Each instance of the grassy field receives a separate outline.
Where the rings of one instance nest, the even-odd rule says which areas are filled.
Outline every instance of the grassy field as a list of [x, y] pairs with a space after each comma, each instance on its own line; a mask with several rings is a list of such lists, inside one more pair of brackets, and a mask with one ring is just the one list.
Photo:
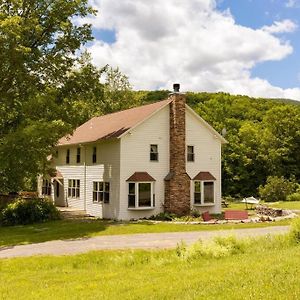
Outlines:
[[72, 256], [20, 258], [0, 260], [0, 299], [99, 299], [229, 299], [300, 299], [299, 273], [300, 269], [300, 245], [288, 243], [286, 238], [269, 237], [258, 240], [253, 240], [244, 244], [244, 248], [238, 244], [233, 247], [239, 251], [226, 255], [220, 250], [210, 253], [209, 251], [192, 256], [182, 256], [180, 250], [146, 251], [104, 251]]
[[[261, 202], [261, 204], [269, 206], [273, 208], [279, 208], [291, 210], [290, 209], [300, 210], [300, 201], [279, 201], [277, 202]], [[246, 207], [245, 203], [237, 202], [228, 202], [229, 206], [223, 210], [237, 209], [235, 210], [244, 210], [247, 208]], [[249, 215], [256, 213], [255, 212], [254, 208], [253, 210], [249, 209], [248, 211]], [[250, 208], [250, 205], [247, 206]]]
[[291, 210], [300, 210], [300, 201], [278, 201], [280, 202], [265, 203], [271, 207], [276, 208], [281, 208]]
[[98, 220], [60, 220], [58, 221], [54, 221], [30, 225], [4, 227], [0, 227], [0, 247], [13, 245], [35, 243], [53, 240], [79, 238], [106, 235], [130, 234], [141, 233], [175, 232], [228, 229], [228, 230], [236, 228], [251, 228], [271, 226], [284, 225], [290, 224], [290, 220], [284, 220], [279, 222], [265, 223], [223, 224], [174, 224], [165, 222], [156, 224], [148, 222], [130, 223], [121, 223]]

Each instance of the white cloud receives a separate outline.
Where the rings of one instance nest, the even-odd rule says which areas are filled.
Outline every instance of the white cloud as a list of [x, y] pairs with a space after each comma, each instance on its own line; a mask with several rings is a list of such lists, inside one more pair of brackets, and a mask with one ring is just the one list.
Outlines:
[[289, 8], [299, 7], [299, 0], [288, 0], [285, 4], [286, 7]]
[[283, 33], [292, 32], [296, 30], [297, 28], [297, 24], [288, 19], [287, 19], [280, 21], [276, 21], [270, 26], [266, 26], [262, 27], [262, 31], [263, 29], [264, 31], [272, 34], [273, 33]]
[[135, 89], [147, 89], [166, 88], [171, 89], [173, 82], [180, 82], [183, 90], [204, 91], [224, 91], [236, 94], [245, 94], [264, 97], [292, 97], [300, 100], [300, 89], [284, 89], [272, 86], [268, 81], [258, 78], [251, 78], [251, 70], [257, 63], [272, 60], [280, 60], [292, 53], [293, 49], [289, 43], [277, 38], [274, 33], [294, 31], [296, 25], [288, 20], [276, 22], [271, 26], [255, 30], [237, 24], [229, 11], [220, 12], [216, 8], [216, 2], [212, 0], [191, 0], [187, 1], [179, 0], [124, 0], [120, 1], [102, 0], [94, 0], [92, 5], [97, 7], [99, 14], [96, 18], [88, 19], [96, 29], [110, 29], [116, 31], [116, 43], [108, 44], [102, 41], [96, 41], [89, 49], [95, 62], [100, 66], [108, 64], [119, 67], [129, 78]]

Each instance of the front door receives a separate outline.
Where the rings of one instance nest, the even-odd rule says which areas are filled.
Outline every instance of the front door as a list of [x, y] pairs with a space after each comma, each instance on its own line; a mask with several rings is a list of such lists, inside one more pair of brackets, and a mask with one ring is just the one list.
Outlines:
[[61, 206], [63, 207], [67, 205], [65, 205], [64, 194], [64, 187], [60, 180], [56, 180], [53, 182], [54, 188], [54, 202], [56, 206]]

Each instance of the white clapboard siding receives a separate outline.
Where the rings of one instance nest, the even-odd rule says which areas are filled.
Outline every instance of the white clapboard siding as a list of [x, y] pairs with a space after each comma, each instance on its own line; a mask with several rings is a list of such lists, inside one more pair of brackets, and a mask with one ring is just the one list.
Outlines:
[[[147, 120], [131, 131], [121, 139], [121, 155], [120, 190], [120, 210], [118, 216], [118, 218], [123, 220], [134, 219], [151, 216], [163, 211], [164, 197], [164, 177], [169, 173], [169, 105], [158, 112]], [[128, 210], [128, 184], [126, 181], [134, 172], [147, 172], [156, 180], [155, 185], [155, 199], [156, 205], [154, 210]], [[158, 162], [150, 161], [150, 144], [157, 144], [158, 148], [159, 158]]]
[[[204, 126], [202, 122], [190, 112], [186, 110], [186, 144], [189, 145], [194, 146], [195, 160], [194, 162], [187, 162], [186, 166], [187, 172], [192, 179], [201, 171], [205, 171], [209, 172], [216, 178], [215, 185], [215, 206], [198, 207], [196, 208], [202, 211], [209, 211], [212, 213], [221, 213], [221, 143], [220, 139], [216, 137], [214, 133], [205, 126]], [[191, 185], [191, 203], [193, 206], [193, 182]]]
[[[80, 209], [85, 209], [88, 214], [102, 218], [115, 218], [118, 210], [119, 188], [120, 141], [118, 140], [112, 141], [100, 142], [96, 144], [81, 145], [81, 158], [80, 163], [76, 163], [77, 146], [62, 147], [58, 148], [58, 157], [54, 159], [53, 165], [61, 172], [63, 177], [65, 196], [69, 207]], [[105, 204], [99, 203], [93, 203], [93, 181], [99, 181], [110, 182], [110, 203]], [[68, 181], [70, 179], [80, 179], [80, 198], [74, 199], [67, 197]], [[96, 163], [92, 163], [92, 157], [93, 147], [97, 147], [97, 159]], [[70, 163], [66, 165], [66, 157], [67, 149], [70, 149]]]

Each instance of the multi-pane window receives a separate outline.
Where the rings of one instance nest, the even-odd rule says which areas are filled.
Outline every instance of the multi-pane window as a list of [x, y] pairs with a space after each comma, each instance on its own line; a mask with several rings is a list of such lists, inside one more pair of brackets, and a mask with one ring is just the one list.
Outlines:
[[212, 181], [194, 181], [194, 203], [197, 204], [209, 204], [214, 203], [214, 182]]
[[128, 185], [129, 189], [128, 194], [128, 207], [131, 208], [153, 207], [155, 207], [154, 206], [153, 183], [147, 182], [129, 182]]
[[92, 160], [93, 163], [96, 163], [97, 161], [97, 147], [93, 147]]
[[66, 164], [69, 164], [70, 162], [70, 149], [67, 149], [66, 152]]
[[42, 186], [42, 195], [45, 195], [50, 196], [51, 194], [51, 181], [47, 179], [43, 179]]
[[187, 146], [187, 161], [192, 162], [193, 162], [195, 157], [193, 156], [195, 156], [194, 153], [194, 146]]
[[199, 181], [195, 181], [194, 184], [194, 203], [197, 204], [201, 204], [201, 182]]
[[77, 163], [80, 163], [81, 157], [81, 148], [78, 147], [77, 149], [76, 160]]
[[100, 202], [109, 203], [110, 197], [110, 183], [108, 182], [93, 182], [93, 202]]
[[79, 198], [80, 196], [80, 180], [76, 179], [69, 179], [68, 182], [68, 197], [73, 198]]
[[150, 161], [158, 161], [158, 145], [154, 144], [151, 144], [150, 147]]
[[214, 203], [214, 182], [203, 182], [204, 202], [205, 203]]
[[135, 199], [136, 195], [135, 186], [137, 184], [133, 183], [129, 183], [129, 187], [128, 200], [128, 207], [135, 207]]

